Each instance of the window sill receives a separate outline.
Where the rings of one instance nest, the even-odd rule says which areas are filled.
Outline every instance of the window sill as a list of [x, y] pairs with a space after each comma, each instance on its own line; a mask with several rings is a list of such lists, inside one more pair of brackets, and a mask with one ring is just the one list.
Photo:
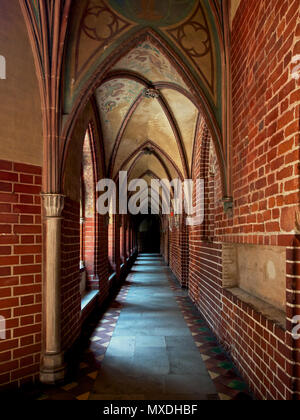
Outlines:
[[115, 272], [109, 276], [109, 280], [110, 284], [113, 280], [115, 280], [116, 277], [116, 273]]
[[92, 300], [93, 302], [99, 294], [99, 291], [95, 290], [90, 290], [92, 291], [87, 291], [83, 296], [82, 294], [81, 303], [81, 311], [84, 311], [91, 302], [92, 304]]
[[233, 287], [235, 288], [230, 288], [226, 289], [241, 301], [250, 306], [270, 321], [271, 321], [278, 325], [284, 330], [286, 329], [286, 316], [285, 312], [271, 305], [241, 289], [237, 287]]

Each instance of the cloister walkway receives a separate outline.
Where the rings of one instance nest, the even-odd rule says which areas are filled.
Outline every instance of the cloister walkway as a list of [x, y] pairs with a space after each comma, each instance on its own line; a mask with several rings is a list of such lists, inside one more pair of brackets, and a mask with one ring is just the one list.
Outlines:
[[56, 387], [43, 387], [33, 393], [33, 399], [52, 400], [213, 400], [251, 399], [247, 387], [197, 309], [188, 297], [188, 293], [182, 289], [161, 257], [155, 254], [144, 254], [139, 256], [119, 294], [99, 321], [99, 315], [92, 319], [83, 333], [82, 344], [66, 383]]
[[246, 387], [237, 375], [232, 365], [218, 344], [198, 312], [187, 296], [187, 292], [182, 290], [174, 279], [170, 270], [159, 255], [144, 254], [139, 256], [128, 279], [128, 292], [111, 340], [89, 399], [94, 400], [208, 400], [247, 397], [243, 392]]
[[91, 399], [124, 399], [135, 400], [139, 399], [188, 400], [210, 399], [217, 394], [216, 388], [207, 370], [188, 326], [177, 303], [169, 282], [170, 271], [159, 256], [151, 255], [140, 255], [130, 275], [130, 286], [124, 307], [121, 312], [119, 319], [95, 384]]

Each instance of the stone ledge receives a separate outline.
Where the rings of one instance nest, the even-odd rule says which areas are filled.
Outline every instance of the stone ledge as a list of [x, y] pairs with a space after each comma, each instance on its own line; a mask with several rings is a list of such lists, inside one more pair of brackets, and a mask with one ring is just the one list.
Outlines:
[[85, 292], [87, 293], [83, 295], [81, 301], [81, 311], [84, 311], [87, 306], [99, 295], [99, 291], [95, 290], [90, 290], [92, 291]]
[[226, 290], [236, 297], [242, 302], [250, 306], [262, 315], [268, 320], [273, 322], [279, 326], [285, 331], [286, 329], [286, 316], [285, 312], [267, 303], [253, 295], [237, 287], [232, 288], [227, 288]]
[[109, 283], [112, 283], [112, 280], [113, 282], [116, 278], [116, 272], [115, 272], [110, 275], [108, 281], [109, 279]]

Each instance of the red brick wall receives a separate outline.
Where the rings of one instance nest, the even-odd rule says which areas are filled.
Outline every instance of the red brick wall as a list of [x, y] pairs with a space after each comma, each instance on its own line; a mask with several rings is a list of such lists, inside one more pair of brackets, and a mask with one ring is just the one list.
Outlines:
[[9, 383], [14, 387], [36, 379], [39, 372], [41, 346], [42, 298], [42, 281], [41, 277], [42, 247], [41, 202], [40, 198], [41, 188], [41, 168], [17, 163], [0, 161], [0, 315], [6, 319], [7, 335], [5, 340], [0, 340], [0, 387]]
[[[299, 240], [294, 237], [295, 221], [295, 212], [299, 205], [299, 84], [291, 78], [292, 56], [298, 54], [300, 45], [299, 1], [270, 1], [242, 0], [233, 23], [232, 34], [233, 121], [232, 153], [233, 157], [232, 165], [234, 214], [232, 219], [225, 215], [222, 207], [220, 191], [220, 171], [214, 177], [215, 198], [211, 193], [209, 175], [205, 174], [207, 187], [206, 202], [209, 211], [214, 200], [213, 241], [208, 241], [202, 236], [203, 228], [195, 227], [190, 231], [190, 253], [189, 286], [191, 296], [209, 323], [233, 357], [241, 372], [258, 398], [267, 399], [283, 399], [300, 398], [300, 380], [292, 382], [292, 377], [300, 377], [299, 367], [293, 363], [300, 360], [299, 342], [293, 342], [291, 335], [292, 327], [291, 318], [300, 313], [296, 305], [300, 291], [299, 274]], [[222, 287], [222, 243], [238, 243], [262, 245], [287, 246], [287, 330], [283, 329], [260, 314], [250, 306], [242, 302]], [[198, 140], [194, 170], [194, 177], [201, 176], [206, 164], [201, 151], [205, 144], [203, 132]]]
[[242, 302], [231, 294], [230, 291], [225, 291], [222, 300], [223, 306], [221, 322], [219, 329], [220, 338], [227, 344], [228, 349], [236, 362], [241, 372], [258, 398], [282, 400], [283, 399], [292, 399], [293, 395], [292, 391], [293, 387], [292, 381], [293, 371], [292, 351], [287, 347], [288, 339], [288, 334], [280, 327], [273, 322], [268, 320], [254, 309]]
[[227, 240], [237, 240], [241, 243], [252, 243], [270, 245], [288, 245], [284, 233], [290, 233], [294, 228], [294, 215], [299, 202], [299, 83], [290, 76], [294, 66], [291, 62], [293, 56], [300, 53], [299, 22], [299, 0], [275, 0], [267, 1], [243, 0], [233, 23], [232, 36], [233, 119], [233, 166], [232, 171], [235, 206], [234, 227], [219, 225], [218, 234]]
[[120, 223], [119, 218], [122, 216], [117, 215], [116, 214], [114, 218], [115, 228], [114, 234], [115, 248], [115, 261], [117, 278], [119, 279], [120, 277], [120, 268], [121, 264], [120, 257]]
[[[295, 225], [295, 213], [299, 205], [299, 85], [291, 76], [293, 66], [291, 62], [293, 56], [300, 53], [299, 2], [290, 0], [261, 2], [248, 0], [242, 2], [233, 24], [232, 35], [233, 118], [233, 182], [235, 207], [233, 225], [228, 224], [225, 228], [221, 227], [218, 232], [226, 242], [232, 242], [288, 246], [292, 244]], [[223, 298], [224, 309], [229, 310], [229, 317], [236, 335], [235, 340], [239, 362], [244, 372], [250, 379], [252, 387], [261, 398], [291, 399], [293, 386], [291, 382], [291, 362], [293, 358], [292, 349], [295, 345], [291, 340], [291, 328], [284, 331], [258, 314], [237, 302], [229, 295]], [[288, 312], [293, 302], [287, 294]], [[250, 354], [252, 361], [250, 367], [247, 361]]]
[[125, 236], [126, 242], [126, 254], [128, 258], [131, 254], [131, 235], [131, 227], [128, 221], [127, 228]]
[[62, 276], [61, 280], [62, 288], [61, 292], [62, 294], [61, 300], [62, 306], [62, 341], [64, 350], [69, 348], [74, 342], [79, 335], [81, 326], [80, 321], [81, 308], [80, 281], [80, 269], [79, 265], [80, 259], [80, 204], [66, 197], [65, 201], [65, 205], [62, 216], [62, 240], [61, 249], [62, 255], [61, 270]]
[[[300, 345], [292, 341], [290, 332], [292, 331], [293, 325], [289, 323], [286, 331], [259, 313], [252, 307], [237, 298], [228, 290], [222, 288], [222, 244], [217, 236], [213, 241], [207, 241], [202, 235], [203, 227], [195, 227], [190, 230], [189, 250], [190, 254], [189, 281], [189, 287], [190, 295], [209, 324], [233, 358], [242, 374], [257, 397], [265, 399], [291, 399], [295, 396], [292, 391], [296, 389], [292, 382], [292, 377], [299, 376], [299, 370], [293, 366], [293, 357], [292, 348]], [[296, 280], [299, 284], [298, 269], [299, 243], [287, 249], [287, 261], [292, 261], [288, 265], [287, 288], [291, 290], [294, 286]], [[288, 304], [287, 317], [291, 319], [295, 315], [300, 313], [295, 307], [294, 295], [287, 293]], [[220, 190], [220, 179], [219, 171], [215, 181], [217, 185], [216, 191]], [[200, 162], [194, 174], [200, 173]], [[220, 213], [220, 209], [216, 207], [216, 214]], [[211, 205], [212, 198], [207, 204]], [[219, 201], [215, 199], [215, 206]], [[231, 223], [229, 218], [227, 223]]]
[[[216, 331], [221, 312], [222, 278], [222, 247], [215, 235], [214, 227], [215, 213], [220, 212], [219, 205], [222, 198], [220, 173], [218, 165], [215, 159], [216, 154], [207, 128], [203, 120], [199, 130], [195, 151], [193, 173], [193, 180], [200, 179], [204, 179], [204, 197], [205, 203], [204, 208], [205, 212], [203, 225], [190, 228], [189, 241], [189, 252], [190, 256], [189, 273], [189, 290], [191, 298], [198, 306], [200, 310], [212, 328]], [[212, 163], [215, 163], [215, 175], [211, 176]], [[194, 205], [196, 205], [196, 192], [194, 189]]]
[[125, 233], [126, 235], [124, 225], [122, 225], [122, 227], [120, 229], [120, 260], [121, 264], [124, 263], [125, 259], [125, 253], [126, 255], [125, 251], [124, 253]]
[[121, 234], [120, 230], [119, 215], [111, 215], [110, 219], [110, 223], [108, 227], [108, 251], [109, 265], [109, 269], [111, 274], [115, 272], [119, 278], [120, 270], [120, 234]]
[[[174, 226], [174, 222], [170, 222], [173, 224], [172, 231], [169, 232], [169, 244], [170, 248], [169, 263], [171, 269], [179, 281], [182, 287], [186, 287], [188, 284], [189, 257], [189, 235], [188, 228], [185, 224], [185, 220], [181, 219], [179, 227]], [[165, 255], [165, 259], [167, 262], [166, 253]]]
[[[62, 231], [62, 328], [63, 350], [69, 349], [80, 334], [82, 322], [94, 307], [94, 303], [81, 314], [80, 275], [80, 248], [82, 248], [81, 257], [84, 261], [87, 274], [87, 289], [99, 290], [98, 301], [99, 305], [107, 298], [109, 290], [108, 237], [108, 228], [106, 222], [106, 218], [99, 215], [96, 210], [96, 202], [97, 198], [96, 187], [97, 180], [104, 177], [102, 171], [103, 167], [100, 156], [98, 132], [94, 123], [89, 121], [90, 116], [83, 114], [83, 120], [78, 122], [80, 128], [74, 129], [72, 147], [74, 152], [69, 153], [64, 178], [64, 187], [66, 198], [63, 212]], [[82, 202], [82, 214], [84, 222], [80, 230], [80, 198]], [[79, 190], [80, 180], [82, 184], [82, 191]], [[92, 112], [87, 107], [87, 113]]]

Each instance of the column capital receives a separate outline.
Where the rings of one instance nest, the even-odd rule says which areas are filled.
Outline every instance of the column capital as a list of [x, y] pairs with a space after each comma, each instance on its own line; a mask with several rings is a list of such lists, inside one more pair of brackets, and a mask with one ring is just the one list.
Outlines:
[[45, 194], [41, 194], [45, 211], [46, 215], [46, 217], [53, 218], [57, 217], [61, 217], [61, 216], [64, 206], [65, 195], [52, 193], [53, 194], [43, 193]]

